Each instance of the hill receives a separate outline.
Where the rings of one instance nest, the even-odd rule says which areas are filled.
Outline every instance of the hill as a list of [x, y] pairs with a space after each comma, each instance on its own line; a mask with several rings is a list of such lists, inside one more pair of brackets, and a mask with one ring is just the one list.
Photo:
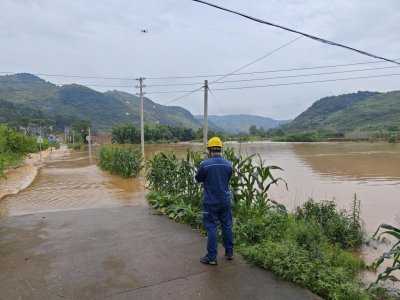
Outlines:
[[400, 130], [400, 91], [396, 91], [384, 93], [361, 91], [360, 92], [323, 98], [317, 101], [309, 108], [288, 124], [281, 127], [285, 130], [290, 131], [319, 130], [325, 131], [348, 132], [356, 130], [366, 131], [385, 130]]
[[[228, 115], [222, 116], [210, 115], [209, 118], [210, 123], [227, 133], [236, 134], [240, 132], [244, 132], [248, 133], [251, 126], [254, 125], [257, 127], [263, 127], [264, 129], [275, 128], [283, 124], [290, 122], [290, 120], [276, 120], [269, 118], [253, 115], [241, 114], [236, 115]], [[203, 116], [197, 116], [195, 117], [203, 119]]]
[[[7, 123], [13, 122], [22, 118], [44, 118], [53, 120], [57, 128], [62, 128], [69, 125], [78, 119], [87, 119], [91, 121], [94, 128], [108, 130], [114, 125], [131, 122], [139, 124], [140, 120], [139, 108], [141, 100], [137, 96], [117, 91], [111, 91], [102, 93], [81, 85], [74, 84], [59, 86], [53, 84], [33, 75], [24, 73], [12, 75], [0, 76], [0, 123]], [[151, 123], [191, 128], [195, 129], [201, 126], [201, 122], [194, 117], [190, 112], [180, 107], [164, 106], [155, 103], [148, 98], [144, 98], [144, 116], [146, 123]]]

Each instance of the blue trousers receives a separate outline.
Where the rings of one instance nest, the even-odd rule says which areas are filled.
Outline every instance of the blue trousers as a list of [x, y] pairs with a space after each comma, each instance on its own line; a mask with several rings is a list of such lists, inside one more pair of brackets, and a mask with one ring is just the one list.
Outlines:
[[223, 245], [225, 249], [225, 253], [230, 255], [233, 254], [233, 250], [234, 244], [233, 245], [232, 222], [231, 206], [229, 202], [228, 204], [221, 205], [203, 204], [203, 224], [207, 231], [207, 257], [212, 260], [216, 260], [218, 252], [217, 236], [218, 228], [218, 222], [220, 222], [222, 231], [222, 237]]

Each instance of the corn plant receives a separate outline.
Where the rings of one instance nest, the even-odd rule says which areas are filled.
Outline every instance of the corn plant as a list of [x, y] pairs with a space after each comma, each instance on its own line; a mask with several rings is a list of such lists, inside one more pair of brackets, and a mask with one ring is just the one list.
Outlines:
[[113, 174], [118, 174], [126, 178], [131, 177], [137, 177], [139, 173], [142, 168], [142, 161], [140, 149], [133, 149], [133, 148], [116, 145], [101, 145], [100, 149], [97, 156], [97, 165], [103, 170], [109, 171]]
[[[384, 271], [379, 274], [375, 282], [372, 283], [369, 288], [377, 286], [378, 282], [381, 281], [391, 280], [392, 282], [396, 282], [400, 281], [397, 277], [393, 275], [393, 271], [400, 270], [400, 229], [388, 224], [381, 224], [373, 235], [373, 239], [377, 238], [378, 242], [383, 234], [388, 235], [393, 237], [396, 241], [390, 251], [384, 253], [371, 264], [370, 268], [375, 271], [376, 271], [379, 266], [386, 260], [392, 260], [391, 266], [386, 268]], [[381, 228], [385, 231], [380, 232]]]
[[266, 165], [264, 160], [262, 160], [260, 155], [257, 155], [258, 159], [258, 164], [254, 164], [253, 160], [256, 155], [254, 155], [244, 158], [241, 156], [235, 156], [232, 149], [228, 149], [225, 153], [226, 158], [232, 162], [233, 166], [233, 174], [230, 182], [232, 189], [233, 198], [232, 200], [234, 208], [243, 204], [246, 208], [268, 209], [272, 207], [282, 211], [286, 211], [284, 206], [269, 198], [268, 192], [272, 185], [277, 185], [280, 181], [284, 182], [287, 188], [286, 182], [280, 177], [276, 178], [272, 175], [271, 170], [283, 170], [277, 166], [270, 166]]

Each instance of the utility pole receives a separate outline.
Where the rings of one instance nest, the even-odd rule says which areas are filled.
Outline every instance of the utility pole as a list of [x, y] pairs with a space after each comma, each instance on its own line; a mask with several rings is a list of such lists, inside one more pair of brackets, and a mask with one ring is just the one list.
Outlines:
[[208, 138], [207, 139], [208, 131], [208, 80], [205, 80], [204, 83], [204, 116], [203, 135], [203, 144], [205, 150], [207, 148], [207, 144]]
[[89, 156], [90, 163], [92, 163], [92, 158], [91, 143], [91, 139], [90, 126], [88, 129], [88, 136], [86, 138], [88, 142]]
[[144, 146], [144, 103], [143, 94], [144, 96], [143, 88], [145, 87], [143, 83], [143, 80], [146, 78], [141, 77], [137, 80], [139, 80], [140, 96], [140, 115], [141, 139], [141, 151], [143, 162], [145, 157]]

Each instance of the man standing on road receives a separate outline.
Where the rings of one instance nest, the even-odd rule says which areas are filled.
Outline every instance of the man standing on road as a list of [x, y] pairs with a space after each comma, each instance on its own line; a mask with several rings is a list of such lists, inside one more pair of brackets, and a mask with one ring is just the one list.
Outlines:
[[229, 186], [229, 182], [232, 175], [232, 163], [221, 156], [223, 146], [221, 140], [217, 137], [213, 137], [208, 142], [207, 148], [210, 155], [210, 158], [202, 162], [195, 176], [196, 182], [203, 182], [204, 186], [203, 199], [203, 224], [207, 231], [207, 254], [199, 259], [201, 263], [213, 265], [217, 265], [217, 256], [218, 246], [217, 242], [218, 222], [222, 223], [221, 224], [223, 245], [225, 249], [225, 257], [228, 261], [233, 259], [233, 241], [232, 226], [231, 203], [231, 195]]

